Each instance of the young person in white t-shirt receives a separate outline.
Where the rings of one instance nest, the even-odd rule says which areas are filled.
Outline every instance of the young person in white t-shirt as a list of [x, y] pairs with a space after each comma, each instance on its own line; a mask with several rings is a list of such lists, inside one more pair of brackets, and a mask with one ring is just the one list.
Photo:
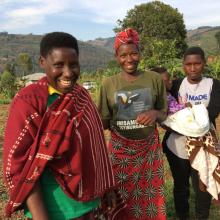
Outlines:
[[[189, 203], [188, 203], [190, 188], [189, 181], [190, 175], [192, 178], [192, 182], [196, 197], [195, 206], [197, 219], [202, 220], [208, 219], [211, 200], [211, 196], [208, 192], [204, 192], [199, 189], [199, 181], [198, 172], [192, 168], [185, 148], [186, 137], [175, 132], [170, 132], [170, 131], [165, 134], [163, 142], [164, 150], [166, 154], [171, 170], [174, 181], [174, 201], [177, 214], [180, 220], [184, 220], [189, 219]], [[191, 47], [186, 50], [183, 59], [183, 68], [186, 76], [183, 80], [179, 79], [173, 81], [171, 93], [181, 104], [190, 103], [193, 105], [203, 103], [207, 108], [209, 115], [209, 119], [215, 126], [215, 121], [220, 111], [220, 81], [210, 78], [203, 77], [203, 73], [206, 62], [204, 51], [199, 47]]]

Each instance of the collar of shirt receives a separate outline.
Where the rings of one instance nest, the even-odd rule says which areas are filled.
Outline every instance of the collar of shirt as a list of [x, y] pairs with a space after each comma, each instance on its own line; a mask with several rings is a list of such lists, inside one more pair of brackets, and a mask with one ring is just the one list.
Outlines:
[[61, 95], [62, 93], [57, 90], [50, 85], [48, 87], [48, 91], [49, 95], [51, 95], [55, 93], [56, 94], [57, 94]]

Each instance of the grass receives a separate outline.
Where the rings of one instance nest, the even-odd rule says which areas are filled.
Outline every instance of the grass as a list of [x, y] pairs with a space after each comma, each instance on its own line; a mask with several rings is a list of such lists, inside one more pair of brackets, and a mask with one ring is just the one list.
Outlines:
[[[170, 220], [177, 220], [175, 213], [174, 205], [173, 200], [173, 182], [170, 171], [168, 163], [164, 155], [164, 159], [165, 181], [166, 198], [167, 210], [167, 219]], [[2, 218], [3, 214], [4, 206], [5, 206], [7, 199], [7, 192], [6, 188], [3, 183], [2, 172], [2, 163], [1, 163], [0, 164], [0, 219], [5, 220], [7, 219], [3, 217]], [[0, 108], [0, 153], [1, 151], [3, 136], [4, 126], [6, 121], [7, 115], [7, 111], [8, 107], [5, 105], [1, 105]], [[220, 204], [218, 205], [212, 204], [210, 212], [210, 216], [209, 220], [215, 220], [220, 219]], [[190, 204], [190, 216], [191, 216], [190, 220], [195, 220], [194, 203], [195, 196], [193, 191], [191, 189]], [[13, 215], [12, 220], [23, 220], [25, 219], [22, 212], [18, 212]], [[162, 138], [163, 133], [164, 132], [160, 131], [160, 135]], [[1, 156], [0, 154], [0, 162], [1, 162]]]
[[[175, 212], [173, 194], [173, 182], [170, 171], [168, 163], [164, 155], [164, 160], [165, 178], [165, 185], [166, 199], [167, 217], [168, 220], [176, 220], [178, 219]], [[209, 220], [215, 220], [220, 219], [220, 204], [214, 204], [214, 202], [212, 202], [210, 210], [210, 213]], [[190, 209], [190, 220], [196, 220], [195, 213], [195, 207], [194, 203], [195, 199], [195, 194], [191, 186], [190, 193], [190, 197], [189, 201]]]

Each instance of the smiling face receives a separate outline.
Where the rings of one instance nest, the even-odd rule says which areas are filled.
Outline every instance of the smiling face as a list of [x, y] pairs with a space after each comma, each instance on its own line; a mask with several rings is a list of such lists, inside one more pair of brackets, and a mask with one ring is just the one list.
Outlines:
[[71, 91], [73, 88], [80, 74], [80, 68], [78, 55], [75, 49], [71, 48], [60, 47], [62, 48], [58, 48], [52, 49], [50, 53], [45, 57], [41, 56], [40, 59], [40, 66], [44, 69], [47, 76], [47, 79], [50, 85], [57, 90], [62, 93], [66, 93]]
[[193, 84], [195, 84], [201, 81], [202, 78], [202, 74], [205, 66], [205, 61], [201, 56], [196, 54], [191, 54], [193, 55], [187, 55], [183, 61], [183, 68], [189, 82]]
[[122, 44], [118, 49], [116, 54], [116, 58], [122, 69], [124, 73], [133, 75], [134, 74], [137, 72], [137, 69], [140, 58], [140, 54], [138, 49], [136, 45], [134, 44]]

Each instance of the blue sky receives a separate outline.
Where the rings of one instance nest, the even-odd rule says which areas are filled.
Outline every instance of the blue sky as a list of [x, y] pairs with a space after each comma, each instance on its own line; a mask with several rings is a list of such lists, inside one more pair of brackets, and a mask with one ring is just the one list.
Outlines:
[[[123, 19], [127, 13], [127, 11], [142, 3], [146, 3], [151, 1], [145, 0], [0, 0], [0, 32], [5, 31], [9, 33], [22, 34], [44, 34], [53, 31], [63, 31], [71, 33], [77, 38], [84, 41], [88, 40], [92, 40], [99, 37], [105, 38], [114, 36], [113, 28], [117, 25], [117, 19]], [[193, 29], [202, 26], [220, 26], [220, 0], [211, 0], [207, 1], [201, 0], [164, 0], [163, 2], [177, 9], [183, 15], [185, 24], [187, 29]]]

